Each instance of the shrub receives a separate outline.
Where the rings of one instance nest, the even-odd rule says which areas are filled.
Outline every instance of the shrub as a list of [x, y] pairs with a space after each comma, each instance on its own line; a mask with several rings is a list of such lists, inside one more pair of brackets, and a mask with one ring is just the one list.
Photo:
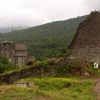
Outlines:
[[66, 65], [62, 67], [63, 66], [59, 67], [58, 66], [57, 73], [59, 75], [68, 75], [73, 74], [77, 71], [79, 71], [80, 74], [82, 69], [79, 65], [69, 64], [68, 64]]
[[0, 61], [0, 73], [2, 73], [6, 71], [11, 70], [16, 68], [14, 64], [10, 63], [6, 58], [1, 58]]

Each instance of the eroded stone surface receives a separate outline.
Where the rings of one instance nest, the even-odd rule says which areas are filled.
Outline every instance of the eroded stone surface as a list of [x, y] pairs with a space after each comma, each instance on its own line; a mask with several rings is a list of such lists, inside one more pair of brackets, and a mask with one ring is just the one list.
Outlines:
[[85, 21], [80, 24], [77, 30], [74, 38], [70, 46], [70, 47], [72, 50], [73, 55], [74, 57], [79, 59], [80, 60], [84, 60], [88, 62], [99, 62], [100, 64], [100, 59], [99, 61], [100, 57], [100, 12], [95, 12], [97, 11], [93, 12], [89, 15]]

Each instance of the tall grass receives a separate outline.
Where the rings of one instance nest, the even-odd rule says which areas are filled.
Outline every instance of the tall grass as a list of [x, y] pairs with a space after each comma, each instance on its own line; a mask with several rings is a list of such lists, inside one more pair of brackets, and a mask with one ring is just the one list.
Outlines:
[[[70, 78], [54, 78], [50, 77], [46, 78], [34, 78], [33, 77], [29, 78], [23, 79], [17, 82], [30, 82], [34, 85], [33, 86], [29, 88], [25, 87], [19, 87], [15, 85], [5, 86], [5, 85], [0, 87], [0, 100], [37, 100], [36, 98], [49, 98], [46, 100], [96, 100], [94, 94], [92, 92], [92, 88], [94, 84], [93, 80], [89, 79]], [[43, 99], [39, 99], [41, 100]]]

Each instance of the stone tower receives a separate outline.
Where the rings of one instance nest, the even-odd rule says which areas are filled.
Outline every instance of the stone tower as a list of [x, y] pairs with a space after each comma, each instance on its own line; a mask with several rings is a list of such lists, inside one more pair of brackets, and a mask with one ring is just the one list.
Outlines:
[[2, 41], [4, 42], [0, 42], [0, 58], [5, 58], [9, 60], [9, 62], [10, 62], [18, 66], [21, 66], [26, 65], [27, 61], [27, 49], [25, 44], [20, 44], [12, 42], [6, 41]]
[[72, 41], [70, 46], [69, 47], [72, 51], [72, 56], [71, 54], [70, 58], [75, 59], [79, 59], [79, 60], [81, 59], [88, 62], [89, 63], [93, 62], [97, 62], [100, 63], [100, 12], [95, 11], [91, 13], [84, 22], [80, 23], [80, 24], [77, 30], [73, 40]]

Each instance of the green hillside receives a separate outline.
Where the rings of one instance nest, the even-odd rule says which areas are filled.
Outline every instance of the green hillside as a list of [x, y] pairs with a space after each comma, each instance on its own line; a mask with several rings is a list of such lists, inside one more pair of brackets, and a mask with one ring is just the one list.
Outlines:
[[37, 58], [40, 59], [40, 58], [44, 58], [48, 57], [61, 55], [61, 54], [63, 51], [63, 49], [66, 49], [70, 43], [80, 22], [83, 22], [81, 21], [85, 20], [86, 16], [82, 16], [82, 17], [75, 18], [67, 20], [54, 22], [45, 24], [43, 25], [38, 26], [18, 31], [11, 32], [6, 34], [0, 34], [0, 41], [4, 40], [9, 41], [7, 40], [18, 42], [25, 43], [27, 44], [29, 53], [33, 55]]

